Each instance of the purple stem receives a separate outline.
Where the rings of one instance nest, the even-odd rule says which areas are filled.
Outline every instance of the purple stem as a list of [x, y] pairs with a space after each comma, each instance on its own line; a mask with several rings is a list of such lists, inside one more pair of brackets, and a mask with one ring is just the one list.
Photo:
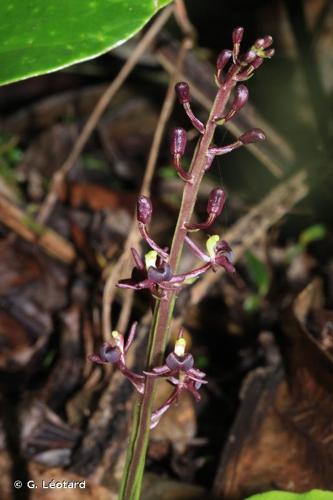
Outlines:
[[138, 322], [134, 322], [131, 327], [129, 334], [129, 335], [125, 344], [124, 350], [125, 354], [127, 353], [133, 342], [135, 338], [138, 324]]
[[202, 251], [189, 237], [187, 234], [185, 237], [185, 241], [186, 243], [197, 257], [205, 262], [210, 262], [210, 260], [209, 256]]
[[205, 127], [203, 123], [195, 116], [192, 110], [189, 102], [187, 102], [183, 104], [183, 106], [185, 111], [193, 126], [202, 134], [205, 132]]
[[200, 223], [194, 223], [190, 224], [186, 223], [185, 226], [188, 231], [193, 231], [201, 229], [206, 229], [210, 227], [216, 219], [217, 215], [218, 214], [209, 214], [207, 218], [206, 222]]
[[147, 232], [146, 226], [143, 224], [139, 222], [138, 225], [140, 233], [143, 239], [147, 242], [149, 246], [159, 254], [163, 259], [163, 260], [168, 261], [169, 257], [168, 253], [166, 252], [154, 242]]
[[188, 279], [195, 278], [199, 276], [204, 273], [211, 268], [212, 265], [210, 261], [208, 262], [202, 266], [186, 273], [183, 273], [175, 275], [170, 281], [170, 283], [175, 283], [182, 282]]
[[243, 146], [243, 143], [239, 140], [226, 146], [220, 148], [216, 148], [216, 147], [209, 148], [209, 153], [215, 156], [222, 155], [229, 153], [242, 146]]
[[180, 178], [186, 182], [193, 183], [193, 176], [192, 176], [183, 169], [180, 162], [180, 156], [175, 154], [173, 163]]

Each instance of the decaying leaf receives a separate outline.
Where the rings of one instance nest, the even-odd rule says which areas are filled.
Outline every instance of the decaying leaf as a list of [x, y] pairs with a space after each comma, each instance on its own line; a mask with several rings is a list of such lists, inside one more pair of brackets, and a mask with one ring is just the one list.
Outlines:
[[284, 312], [282, 318], [283, 335], [282, 348], [285, 354], [286, 366], [259, 370], [251, 374], [247, 380], [242, 405], [223, 454], [215, 485], [216, 498], [239, 499], [251, 494], [276, 489], [298, 492], [304, 492], [316, 488], [333, 490], [333, 478], [332, 474], [333, 458], [333, 359], [320, 343], [308, 330], [306, 321], [312, 313], [311, 309], [321, 303], [320, 289], [315, 281], [306, 288]]

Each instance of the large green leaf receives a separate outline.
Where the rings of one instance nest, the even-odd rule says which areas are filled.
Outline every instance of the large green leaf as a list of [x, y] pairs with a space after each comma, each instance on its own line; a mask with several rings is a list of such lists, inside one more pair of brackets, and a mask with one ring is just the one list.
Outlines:
[[168, 4], [172, 0], [0, 0], [0, 85], [56, 70], [81, 61], [92, 58], [125, 41], [139, 30], [152, 16], [158, 9]]
[[303, 494], [292, 493], [279, 491], [273, 492], [269, 492], [255, 495], [248, 498], [247, 500], [333, 500], [333, 492], [324, 491], [318, 490], [313, 490]]

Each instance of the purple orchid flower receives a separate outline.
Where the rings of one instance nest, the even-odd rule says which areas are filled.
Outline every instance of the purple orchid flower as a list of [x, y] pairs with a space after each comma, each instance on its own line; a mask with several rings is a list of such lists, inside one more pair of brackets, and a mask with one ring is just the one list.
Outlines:
[[115, 330], [111, 334], [113, 343], [103, 343], [98, 354], [93, 354], [88, 356], [88, 359], [93, 362], [99, 364], [111, 364], [121, 371], [125, 377], [129, 380], [139, 393], [143, 394], [144, 390], [144, 382], [145, 376], [137, 374], [131, 371], [126, 365], [125, 357], [135, 338], [137, 327], [137, 321], [132, 326], [128, 337], [126, 341], [124, 340], [124, 336]]
[[186, 343], [181, 330], [175, 344], [174, 351], [167, 356], [164, 365], [154, 368], [150, 371], [144, 372], [148, 377], [160, 377], [167, 378], [168, 382], [172, 384], [175, 388], [169, 398], [156, 410], [152, 413], [151, 422], [151, 428], [154, 428], [158, 423], [161, 417], [170, 407], [174, 402], [177, 403], [181, 393], [185, 390], [190, 391], [198, 402], [200, 399], [199, 388], [208, 382], [204, 379], [206, 374], [194, 367], [194, 360], [191, 354], [185, 352], [186, 347]]
[[210, 266], [215, 272], [217, 267], [223, 267], [226, 271], [230, 273], [234, 273], [235, 269], [233, 265], [233, 255], [232, 250], [229, 244], [224, 240], [220, 240], [220, 237], [217, 235], [213, 235], [209, 237], [206, 243], [206, 246], [208, 254], [202, 251], [193, 240], [191, 240], [186, 234], [185, 240], [190, 249], [192, 250], [195, 255], [208, 264], [208, 262]]
[[210, 262], [189, 272], [176, 275], [173, 275], [169, 264], [159, 257], [156, 251], [152, 250], [145, 255], [145, 260], [144, 262], [134, 248], [132, 253], [136, 266], [133, 271], [130, 279], [124, 279], [119, 281], [117, 285], [120, 288], [127, 288], [137, 290], [149, 289], [153, 296], [158, 299], [166, 299], [168, 291], [178, 291], [182, 286], [190, 283], [196, 278], [208, 270], [210, 266]]

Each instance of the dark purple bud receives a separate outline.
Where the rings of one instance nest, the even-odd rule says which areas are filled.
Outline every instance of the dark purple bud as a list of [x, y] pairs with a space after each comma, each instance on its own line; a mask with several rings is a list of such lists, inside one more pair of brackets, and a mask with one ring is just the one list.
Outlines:
[[187, 136], [186, 131], [182, 128], [178, 127], [173, 130], [171, 138], [170, 149], [171, 155], [174, 156], [179, 155], [177, 156], [181, 157], [184, 155], [187, 141]]
[[151, 200], [147, 197], [143, 195], [142, 195], [138, 197], [137, 204], [137, 220], [140, 222], [145, 225], [150, 223], [151, 218], [152, 214], [152, 205]]
[[244, 30], [244, 28], [242, 27], [237, 27], [233, 30], [232, 35], [232, 40], [233, 44], [240, 44], [243, 38]]
[[180, 82], [175, 85], [175, 88], [176, 94], [181, 104], [185, 104], [190, 102], [190, 90], [189, 85], [185, 82]]
[[251, 65], [255, 71], [257, 69], [262, 65], [263, 62], [263, 58], [259, 56], [257, 56], [251, 64]]
[[226, 195], [224, 191], [220, 188], [217, 188], [212, 190], [209, 197], [207, 206], [207, 210], [208, 214], [213, 214], [217, 216], [221, 214], [222, 211], [226, 200]]
[[260, 38], [255, 41], [254, 46], [257, 49], [263, 49], [264, 44], [265, 42], [264, 43], [264, 38]]
[[265, 52], [265, 56], [266, 58], [270, 58], [274, 56], [275, 52], [275, 49], [273, 48], [271, 49], [270, 49]]
[[250, 50], [246, 52], [242, 58], [242, 63], [250, 64], [257, 57], [257, 53], [253, 50]]
[[244, 145], [252, 143], [264, 141], [266, 137], [264, 133], [261, 129], [255, 128], [248, 131], [240, 136], [239, 141], [241, 141]]
[[100, 349], [100, 350], [99, 354], [102, 361], [109, 363], [116, 363], [120, 360], [121, 356], [121, 352], [119, 348], [117, 347], [113, 347], [109, 344], [103, 344], [103, 345]]
[[246, 86], [242, 84], [241, 84], [236, 87], [235, 94], [235, 96], [231, 107], [234, 113], [239, 112], [247, 102], [248, 100], [249, 92]]
[[273, 38], [269, 35], [266, 35], [265, 37], [257, 39], [255, 42], [254, 47], [257, 49], [265, 49], [271, 46], [273, 42]]
[[222, 71], [225, 67], [228, 62], [232, 56], [232, 51], [228, 50], [223, 50], [219, 55], [217, 59], [216, 66], [216, 67], [218, 71]]

